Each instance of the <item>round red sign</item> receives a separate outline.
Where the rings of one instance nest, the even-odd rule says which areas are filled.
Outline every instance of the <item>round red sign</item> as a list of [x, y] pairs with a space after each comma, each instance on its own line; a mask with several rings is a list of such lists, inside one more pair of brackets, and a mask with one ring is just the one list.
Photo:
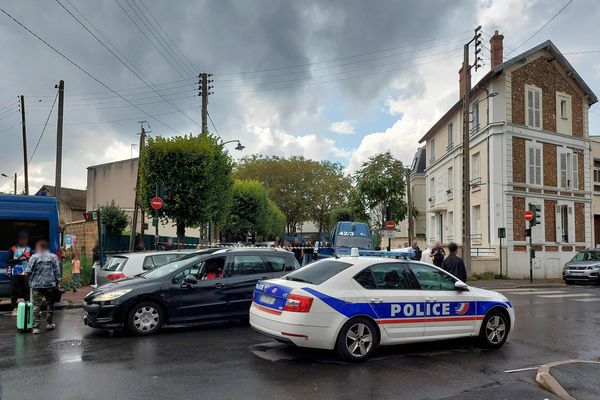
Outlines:
[[524, 215], [526, 221], [532, 221], [534, 218], [534, 213], [531, 211], [526, 211]]
[[150, 203], [152, 208], [156, 210], [160, 209], [163, 207], [164, 203], [161, 197], [154, 197], [151, 201]]
[[395, 229], [395, 224], [392, 220], [386, 222], [386, 230], [391, 231]]

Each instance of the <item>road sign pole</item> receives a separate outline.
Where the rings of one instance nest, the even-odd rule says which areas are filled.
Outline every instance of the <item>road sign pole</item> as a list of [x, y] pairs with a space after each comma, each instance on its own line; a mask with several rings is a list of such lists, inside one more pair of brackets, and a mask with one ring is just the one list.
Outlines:
[[530, 249], [529, 253], [529, 257], [530, 275], [530, 283], [534, 282], [533, 281], [533, 260], [532, 256], [533, 252], [532, 241], [532, 234], [531, 229], [530, 227], [529, 245]]

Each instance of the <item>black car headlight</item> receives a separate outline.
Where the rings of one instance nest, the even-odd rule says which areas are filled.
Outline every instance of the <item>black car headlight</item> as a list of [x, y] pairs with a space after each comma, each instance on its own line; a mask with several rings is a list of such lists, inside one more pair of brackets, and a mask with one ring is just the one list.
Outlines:
[[118, 290], [108, 292], [104, 293], [103, 293], [93, 298], [93, 301], [105, 302], [106, 301], [111, 301], [119, 298], [130, 292], [133, 289], [122, 289]]

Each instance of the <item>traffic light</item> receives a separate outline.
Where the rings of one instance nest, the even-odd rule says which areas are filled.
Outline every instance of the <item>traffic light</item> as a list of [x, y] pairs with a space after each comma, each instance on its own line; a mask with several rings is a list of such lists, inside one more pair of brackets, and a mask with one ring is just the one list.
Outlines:
[[96, 218], [96, 216], [94, 212], [85, 212], [84, 214], [84, 218], [86, 222], [90, 222], [95, 220]]
[[533, 227], [540, 223], [541, 223], [541, 217], [542, 219], [541, 213], [541, 209], [538, 205], [531, 203], [529, 203], [529, 211], [530, 211], [534, 214], [534, 218], [530, 221], [530, 227]]
[[530, 257], [531, 259], [535, 259], [536, 256], [535, 251], [536, 250], [532, 249], [530, 251]]
[[531, 235], [531, 228], [526, 228], [525, 231], [525, 237], [530, 237]]

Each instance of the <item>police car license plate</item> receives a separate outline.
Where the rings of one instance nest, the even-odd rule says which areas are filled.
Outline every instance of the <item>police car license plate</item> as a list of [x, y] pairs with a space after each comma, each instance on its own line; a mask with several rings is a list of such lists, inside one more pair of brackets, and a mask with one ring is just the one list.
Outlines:
[[259, 302], [266, 304], [273, 305], [275, 302], [276, 298], [268, 295], [262, 294], [259, 298]]

